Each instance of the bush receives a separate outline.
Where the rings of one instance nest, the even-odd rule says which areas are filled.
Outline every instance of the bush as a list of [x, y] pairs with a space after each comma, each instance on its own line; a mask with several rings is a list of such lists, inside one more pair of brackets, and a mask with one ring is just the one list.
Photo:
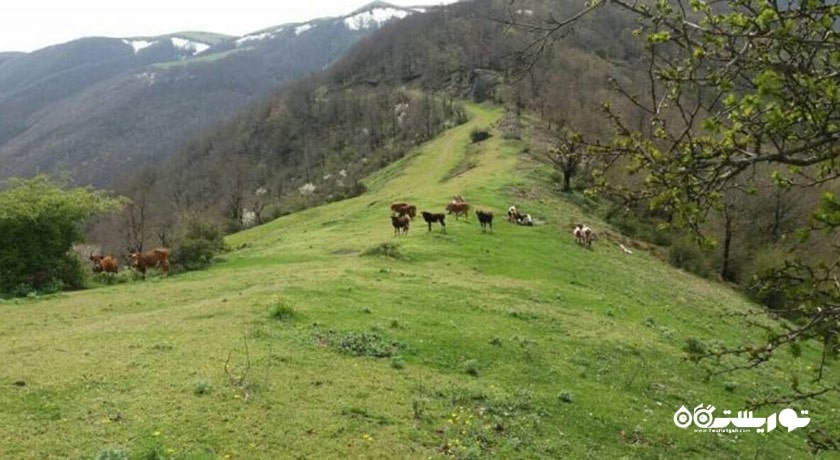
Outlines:
[[402, 255], [399, 250], [398, 244], [394, 243], [386, 242], [373, 247], [368, 249], [361, 253], [361, 256], [381, 256], [388, 257], [396, 259], [401, 259]]
[[478, 376], [480, 372], [479, 371], [479, 365], [478, 361], [473, 359], [469, 359], [464, 362], [463, 366], [466, 373], [472, 376]]
[[66, 189], [64, 185], [42, 175], [29, 180], [11, 179], [7, 182], [7, 188], [0, 193], [0, 246], [4, 254], [0, 261], [0, 292], [27, 295], [31, 292], [53, 292], [67, 288], [76, 289], [83, 287], [84, 272], [78, 259], [70, 254], [72, 244], [81, 239], [78, 227], [85, 220], [98, 214], [119, 208], [125, 201], [121, 199], [109, 197], [90, 188]]
[[220, 253], [226, 249], [222, 233], [216, 226], [210, 223], [197, 220], [193, 220], [188, 223], [188, 227], [186, 232], [173, 252], [172, 259], [173, 263], [182, 265], [187, 270], [195, 270], [205, 268], [212, 262], [214, 256]]
[[270, 318], [280, 321], [288, 320], [295, 317], [296, 313], [290, 301], [285, 298], [275, 298], [269, 313]]
[[672, 265], [690, 272], [703, 276], [709, 276], [713, 271], [710, 260], [705, 252], [699, 247], [697, 243], [689, 238], [681, 238], [675, 240], [669, 250], [669, 260]]
[[193, 382], [193, 393], [198, 396], [201, 396], [209, 393], [212, 387], [208, 380], [200, 379]]
[[481, 142], [489, 138], [490, 134], [488, 130], [484, 129], [474, 128], [470, 133], [470, 138], [473, 143]]
[[341, 333], [334, 331], [320, 332], [322, 331], [316, 331], [313, 338], [317, 342], [331, 347], [343, 353], [358, 356], [367, 356], [379, 358], [391, 357], [396, 355], [401, 350], [405, 348], [405, 345], [397, 341], [390, 340], [378, 332], [347, 332]]

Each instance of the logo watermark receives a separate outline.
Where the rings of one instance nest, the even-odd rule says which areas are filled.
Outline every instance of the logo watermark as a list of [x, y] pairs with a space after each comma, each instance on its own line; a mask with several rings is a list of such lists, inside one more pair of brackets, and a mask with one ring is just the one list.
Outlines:
[[807, 415], [809, 411], [803, 410], [799, 414], [793, 409], [787, 408], [766, 417], [754, 417], [753, 411], [739, 411], [736, 417], [732, 417], [732, 410], [723, 410], [724, 417], [717, 417], [712, 413], [717, 409], [711, 405], [704, 407], [701, 403], [690, 412], [684, 405], [675, 412], [673, 419], [676, 426], [683, 429], [687, 429], [693, 424], [696, 432], [731, 433], [749, 432], [768, 433], [774, 430], [780, 425], [787, 428], [788, 432], [807, 426], [810, 422], [810, 418], [798, 415]]

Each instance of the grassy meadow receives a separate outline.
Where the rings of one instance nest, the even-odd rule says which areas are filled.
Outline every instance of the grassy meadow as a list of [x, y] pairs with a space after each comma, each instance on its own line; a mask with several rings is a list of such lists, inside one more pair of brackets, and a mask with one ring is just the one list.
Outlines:
[[[674, 269], [640, 249], [627, 255], [604, 224], [582, 212], [545, 184], [548, 172], [528, 159], [523, 141], [507, 141], [497, 132], [485, 142], [470, 144], [470, 130], [494, 125], [501, 115], [500, 109], [470, 105], [471, 121], [449, 131], [366, 180], [367, 194], [297, 213], [227, 238], [232, 251], [206, 271], [32, 299], [5, 300], [0, 309], [0, 458], [92, 458], [106, 454], [138, 458], [571, 458], [799, 458], [809, 455], [804, 430], [732, 434], [697, 433], [675, 427], [672, 416], [679, 407], [712, 404], [719, 409], [744, 410], [746, 399], [789, 387], [791, 371], [809, 364], [786, 355], [755, 372], [706, 378], [705, 368], [685, 360], [687, 339], [734, 344], [762, 338], [735, 314], [756, 308], [729, 288]], [[482, 233], [473, 213], [467, 220], [448, 217], [446, 234], [436, 225], [429, 233], [419, 214], [407, 236], [395, 237], [389, 220], [391, 202], [406, 201], [438, 213], [456, 193], [497, 215], [492, 232]], [[814, 426], [830, 426], [840, 419], [839, 401], [805, 402]], [[589, 251], [574, 243], [571, 223], [585, 220], [600, 234]], [[524, 228], [505, 222], [504, 213], [513, 203], [545, 224]], [[785, 407], [757, 409], [763, 417]]]

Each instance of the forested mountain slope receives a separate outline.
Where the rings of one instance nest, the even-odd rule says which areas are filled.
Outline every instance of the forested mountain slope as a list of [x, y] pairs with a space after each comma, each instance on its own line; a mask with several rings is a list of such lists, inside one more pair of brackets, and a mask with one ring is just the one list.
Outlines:
[[306, 23], [286, 24], [240, 37], [233, 37], [203, 32], [179, 32], [164, 36], [119, 38], [86, 38], [28, 53], [8, 53], [0, 56], [0, 177], [28, 176], [37, 172], [70, 173], [78, 183], [113, 186], [145, 164], [156, 164], [170, 155], [190, 139], [203, 133], [217, 123], [266, 97], [286, 82], [329, 66], [356, 42], [390, 20], [413, 14], [418, 10], [393, 7], [380, 1], [342, 17], [317, 19]]

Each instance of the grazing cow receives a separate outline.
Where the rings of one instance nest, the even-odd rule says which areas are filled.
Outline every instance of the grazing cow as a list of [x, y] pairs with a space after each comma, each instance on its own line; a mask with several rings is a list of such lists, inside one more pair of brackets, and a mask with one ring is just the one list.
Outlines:
[[111, 273], [118, 273], [119, 263], [117, 259], [111, 255], [107, 256], [103, 256], [101, 255], [95, 256], [91, 253], [89, 257], [93, 264], [92, 269], [94, 273], [100, 273], [104, 272]]
[[399, 202], [397, 203], [393, 203], [391, 206], [391, 210], [396, 213], [399, 211], [397, 210], [403, 207], [408, 206], [408, 203], [403, 202]]
[[428, 225], [428, 231], [431, 231], [432, 223], [439, 222], [442, 228], [442, 231], [445, 232], [445, 213], [431, 213], [426, 211], [422, 211], [421, 213], [425, 221]]
[[510, 206], [507, 213], [509, 222], [518, 222], [522, 217], [522, 216], [519, 212], [515, 206]]
[[590, 249], [593, 235], [593, 232], [591, 228], [585, 225], [581, 224], [576, 224], [575, 228], [573, 232], [577, 243], [581, 244]]
[[143, 276], [145, 279], [146, 270], [149, 268], [157, 268], [161, 270], [164, 277], [168, 275], [169, 265], [168, 250], [163, 248], [159, 248], [143, 253], [136, 252], [130, 254], [130, 258], [131, 266], [137, 269]]
[[401, 206], [392, 206], [392, 210], [399, 215], [403, 216], [407, 215], [413, 220], [416, 216], [417, 211], [416, 206], [412, 205], [405, 204], [401, 204]]
[[481, 225], [482, 231], [486, 231], [488, 227], [491, 232], [492, 230], [493, 213], [488, 211], [476, 210], [476, 215]]
[[445, 209], [448, 211], [448, 214], [455, 214], [456, 220], [462, 214], [466, 220], [468, 216], [468, 212], [471, 208], [469, 204], [465, 202], [452, 202], [447, 204]]
[[400, 233], [407, 234], [409, 227], [409, 218], [403, 215], [392, 215], [391, 218], [392, 224], [394, 228], [395, 235], [399, 235]]

